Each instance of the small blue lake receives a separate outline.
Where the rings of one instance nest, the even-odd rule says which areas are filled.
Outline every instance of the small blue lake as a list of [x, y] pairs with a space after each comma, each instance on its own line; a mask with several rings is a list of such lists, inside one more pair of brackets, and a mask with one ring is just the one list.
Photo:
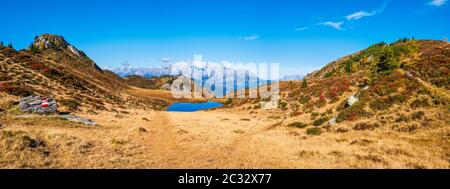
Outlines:
[[180, 102], [176, 102], [169, 106], [167, 111], [172, 112], [193, 112], [203, 110], [220, 107], [224, 105], [218, 102], [212, 102], [196, 103]]

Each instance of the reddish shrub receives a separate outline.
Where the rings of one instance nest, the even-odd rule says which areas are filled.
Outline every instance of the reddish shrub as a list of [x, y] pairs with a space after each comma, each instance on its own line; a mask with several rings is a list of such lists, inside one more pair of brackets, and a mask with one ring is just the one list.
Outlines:
[[45, 69], [45, 65], [44, 65], [40, 63], [34, 63], [30, 65], [30, 68], [33, 70], [41, 70]]
[[30, 90], [24, 87], [20, 86], [12, 85], [9, 83], [0, 83], [0, 92], [4, 92], [12, 95], [19, 96], [28, 96], [33, 94]]

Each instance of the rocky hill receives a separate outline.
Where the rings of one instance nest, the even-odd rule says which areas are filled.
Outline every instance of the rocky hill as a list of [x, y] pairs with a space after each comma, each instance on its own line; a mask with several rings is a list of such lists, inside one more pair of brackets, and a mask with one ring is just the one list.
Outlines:
[[111, 109], [118, 106], [159, 109], [163, 108], [167, 105], [165, 101], [142, 97], [136, 97], [125, 92], [130, 87], [114, 73], [100, 69], [86, 54], [67, 42], [62, 36], [44, 34], [35, 38], [28, 49], [18, 51], [10, 47], [0, 46], [0, 91], [19, 97], [27, 96], [33, 94], [49, 96], [55, 97], [66, 109], [73, 111], [82, 106], [102, 110]]
[[[450, 43], [441, 41], [403, 39], [391, 44], [379, 43], [357, 53], [339, 59], [329, 64], [320, 70], [308, 75], [303, 81], [289, 81], [280, 83], [281, 97], [278, 110], [271, 110], [280, 116], [285, 116], [294, 121], [296, 120], [302, 124], [327, 127], [336, 124], [359, 127], [363, 129], [372, 129], [382, 126], [391, 126], [393, 130], [409, 132], [432, 126], [450, 126], [450, 78], [449, 74], [450, 68]], [[243, 100], [233, 99], [233, 103], [227, 106], [257, 111], [259, 102], [265, 99], [249, 99]]]
[[174, 76], [166, 76], [147, 78], [142, 76], [136, 75], [130, 75], [132, 76], [128, 76], [123, 79], [126, 84], [137, 87], [146, 89], [163, 90], [170, 90], [170, 87], [171, 83], [177, 78]]

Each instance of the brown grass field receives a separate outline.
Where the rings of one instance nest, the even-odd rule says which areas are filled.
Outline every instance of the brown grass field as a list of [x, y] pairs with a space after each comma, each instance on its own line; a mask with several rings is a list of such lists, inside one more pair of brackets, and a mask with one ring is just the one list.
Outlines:
[[416, 132], [400, 132], [383, 125], [373, 130], [355, 130], [352, 125], [343, 123], [331, 128], [324, 128], [319, 136], [307, 134], [308, 127], [303, 129], [288, 127], [287, 124], [303, 117], [288, 118], [280, 124], [282, 118], [270, 116], [274, 114], [266, 111], [252, 111], [237, 109], [224, 109], [189, 113], [177, 113], [157, 111], [123, 110], [116, 113], [101, 111], [94, 115], [82, 112], [78, 115], [94, 119], [100, 126], [90, 127], [47, 116], [17, 116], [15, 111], [4, 112], [0, 118], [0, 167], [5, 168], [409, 168], [450, 168], [450, 157], [449, 142], [450, 129], [444, 125], [434, 125]]

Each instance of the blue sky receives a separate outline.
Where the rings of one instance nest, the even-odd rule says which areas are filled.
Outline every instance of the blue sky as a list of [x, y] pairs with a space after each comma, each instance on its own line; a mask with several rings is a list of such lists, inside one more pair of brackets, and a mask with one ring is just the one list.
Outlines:
[[191, 59], [196, 54], [202, 54], [206, 61], [256, 62], [280, 63], [282, 75], [304, 74], [319, 68], [340, 57], [360, 50], [374, 43], [382, 41], [391, 42], [402, 37], [414, 37], [418, 39], [442, 39], [450, 36], [450, 2], [446, 0], [319, 0], [312, 1], [292, 0], [217, 0], [213, 1], [201, 0], [164, 0], [142, 1], [138, 0], [116, 1], [100, 0], [94, 1], [17, 0], [1, 2], [3, 16], [0, 31], [0, 40], [6, 43], [12, 42], [16, 48], [24, 48], [32, 42], [34, 36], [44, 33], [61, 34], [71, 43], [85, 52], [102, 67], [120, 66], [122, 62], [126, 61], [135, 67], [149, 67], [160, 66], [162, 58], [170, 58], [172, 62]]

